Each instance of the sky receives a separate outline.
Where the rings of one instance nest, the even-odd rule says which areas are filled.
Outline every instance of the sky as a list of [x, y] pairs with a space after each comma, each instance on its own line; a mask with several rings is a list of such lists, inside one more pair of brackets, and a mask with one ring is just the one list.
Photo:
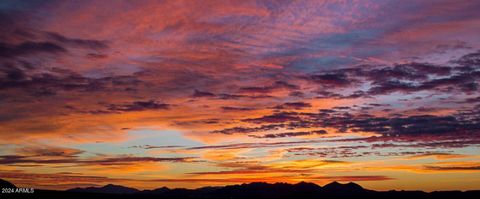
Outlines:
[[480, 36], [480, 1], [461, 0], [353, 1], [251, 1], [157, 1], [149, 0], [127, 1], [79, 1], [25, 1], [3, 0], [0, 4], [0, 178], [11, 181], [18, 186], [61, 190], [76, 187], [101, 186], [111, 183], [142, 189], [150, 189], [164, 186], [191, 188], [253, 182], [280, 182], [295, 183], [306, 181], [323, 185], [332, 181], [355, 182], [369, 189], [382, 190], [461, 190], [480, 189]]

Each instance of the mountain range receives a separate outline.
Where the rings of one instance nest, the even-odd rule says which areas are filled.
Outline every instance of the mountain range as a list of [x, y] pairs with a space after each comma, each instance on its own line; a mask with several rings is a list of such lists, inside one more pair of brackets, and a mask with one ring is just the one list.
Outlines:
[[[480, 190], [476, 191], [437, 191], [433, 192], [413, 191], [375, 191], [366, 189], [357, 184], [352, 182], [344, 184], [336, 182], [330, 183], [322, 187], [314, 183], [302, 182], [296, 184], [280, 183], [271, 184], [262, 182], [250, 183], [217, 187], [206, 187], [194, 189], [177, 188], [171, 189], [166, 187], [150, 190], [140, 190], [133, 188], [117, 185], [109, 184], [102, 187], [98, 187], [76, 188], [63, 191], [45, 190], [35, 190], [34, 197], [30, 194], [0, 194], [1, 198], [66, 198], [70, 199], [81, 198], [95, 199], [96, 198], [157, 198], [166, 199], [173, 198], [196, 199], [278, 199], [297, 198], [301, 199], [318, 198], [384, 198], [391, 199], [400, 198], [404, 199], [423, 198], [452, 198], [456, 199], [465, 198], [480, 198]], [[0, 188], [6, 187], [15, 188], [15, 184], [0, 179]]]

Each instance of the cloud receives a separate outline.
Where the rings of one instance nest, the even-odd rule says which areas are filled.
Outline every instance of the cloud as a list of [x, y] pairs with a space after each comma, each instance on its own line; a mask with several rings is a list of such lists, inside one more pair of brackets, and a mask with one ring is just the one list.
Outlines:
[[260, 94], [270, 93], [277, 90], [294, 90], [298, 89], [298, 86], [296, 85], [291, 84], [284, 81], [275, 81], [271, 86], [257, 87], [258, 86], [245, 87], [241, 87], [239, 90], [240, 93], [253, 94], [261, 93]]
[[9, 44], [5, 43], [0, 43], [0, 57], [10, 58], [25, 55], [29, 55], [37, 53], [50, 53], [54, 54], [59, 53], [64, 53], [68, 51], [64, 48], [54, 43], [48, 42], [35, 42], [27, 41], [29, 42], [24, 42], [20, 44], [16, 45]]
[[0, 163], [7, 165], [26, 164], [73, 164], [77, 166], [85, 166], [92, 165], [90, 166], [109, 165], [121, 165], [136, 164], [140, 162], [192, 162], [194, 158], [190, 157], [176, 157], [168, 158], [146, 157], [127, 156], [109, 157], [102, 157], [86, 159], [82, 159], [74, 157], [66, 156], [60, 156], [63, 157], [69, 157], [67, 158], [48, 158], [49, 156], [44, 156], [39, 158], [34, 156], [12, 155], [4, 155], [0, 157]]
[[46, 36], [58, 42], [77, 47], [88, 48], [94, 49], [98, 49], [100, 50], [108, 48], [108, 46], [105, 41], [103, 41], [87, 39], [69, 38], [54, 32], [49, 32], [45, 34], [48, 35]]
[[224, 106], [220, 108], [225, 111], [250, 111], [255, 110], [255, 108], [245, 107], [236, 107]]
[[208, 92], [196, 90], [194, 90], [194, 92], [192, 96], [196, 98], [199, 97], [214, 97], [215, 95], [215, 94]]
[[256, 118], [245, 119], [241, 121], [259, 124], [266, 123], [281, 123], [289, 121], [295, 121], [300, 120], [300, 117], [297, 116], [297, 113], [293, 112], [282, 112], [278, 113], [275, 113], [271, 115], [267, 115], [262, 117]]
[[[331, 158], [333, 159], [342, 158], [352, 158], [365, 156], [367, 152], [363, 152], [361, 151], [370, 147], [367, 145], [346, 145], [348, 146], [330, 147], [320, 147], [316, 148], [310, 147], [299, 147], [289, 148], [285, 150], [288, 152], [287, 156], [312, 157]], [[370, 154], [370, 156], [378, 155], [376, 156], [382, 156], [381, 153]]]
[[313, 106], [309, 103], [301, 102], [287, 102], [281, 105], [276, 106], [273, 108], [280, 109], [298, 109], [309, 108]]
[[414, 63], [402, 64], [398, 64], [392, 67], [388, 67], [370, 70], [371, 71], [365, 71], [364, 74], [366, 76], [372, 81], [377, 82], [382, 82], [387, 81], [392, 79], [399, 80], [421, 80], [428, 79], [428, 75], [445, 76], [450, 75], [452, 68], [444, 66], [438, 66], [430, 64], [422, 63], [418, 63], [412, 62]]
[[[309, 77], [308, 80], [324, 85], [322, 90], [317, 92], [324, 97], [335, 98], [351, 98], [366, 97], [380, 95], [386, 95], [397, 92], [408, 93], [413, 93], [422, 91], [439, 92], [449, 92], [449, 90], [457, 90], [461, 92], [469, 93], [476, 90], [478, 86], [477, 82], [479, 78], [478, 71], [472, 70], [466, 70], [465, 66], [459, 67], [455, 65], [439, 65], [427, 63], [422, 63], [413, 62], [402, 64], [395, 64], [392, 66], [385, 66], [367, 65], [361, 68], [355, 67], [324, 71]], [[348, 95], [337, 92], [329, 91], [338, 87], [355, 88], [360, 86], [365, 84], [369, 90], [358, 90], [354, 93]], [[475, 54], [471, 53], [451, 62], [457, 63], [470, 64], [467, 68], [475, 65]], [[472, 58], [465, 58], [470, 56]]]
[[245, 143], [239, 143], [220, 145], [209, 145], [205, 146], [191, 147], [185, 149], [187, 150], [195, 150], [216, 149], [242, 149], [257, 148], [278, 147], [282, 147], [300, 144], [305, 144], [319, 142], [315, 140], [307, 140], [305, 141], [293, 141], [287, 142], [289, 141], [283, 142], [265, 142]]
[[128, 148], [135, 148], [150, 149], [162, 149], [177, 148], [182, 148], [183, 146], [174, 145], [162, 146], [158, 146], [146, 145], [140, 146], [142, 145], [138, 145], [136, 146], [132, 146]]
[[[371, 143], [363, 143], [359, 146], [360, 139], [351, 144], [334, 147], [302, 147], [301, 145], [291, 148], [285, 149], [287, 157], [295, 156], [298, 157], [316, 157], [334, 159], [345, 158], [368, 157], [376, 156], [377, 157], [406, 157], [405, 159], [409, 160], [434, 157], [439, 160], [442, 159], [447, 159], [464, 158], [469, 156], [458, 154], [452, 154], [444, 149], [451, 149], [452, 147], [447, 146], [442, 150], [438, 147], [430, 146], [429, 143], [434, 143], [439, 141], [434, 141], [430, 142], [426, 141], [416, 144], [406, 144], [408, 140], [396, 142], [404, 144], [384, 144], [392, 140], [384, 140]], [[402, 151], [396, 151], [397, 147], [402, 149]], [[344, 142], [341, 140], [336, 140], [333, 142]], [[437, 150], [431, 150], [435, 147]]]
[[16, 150], [16, 153], [24, 156], [41, 157], [62, 157], [73, 158], [85, 152], [85, 151], [77, 149], [67, 148], [62, 147], [42, 146], [29, 146], [31, 147], [26, 147], [20, 148]]
[[447, 153], [423, 153], [425, 154], [415, 155], [408, 158], [410, 159], [414, 159], [431, 158], [435, 158], [440, 160], [447, 159], [451, 159], [462, 158], [469, 157], [466, 155], [457, 154]]
[[243, 134], [257, 132], [265, 131], [276, 130], [280, 128], [286, 126], [282, 124], [267, 124], [269, 125], [264, 125], [257, 127], [238, 127], [228, 128], [220, 130], [211, 131], [211, 133], [215, 133], [228, 134], [226, 135], [231, 134], [241, 133]]
[[[465, 92], [476, 91], [476, 85], [475, 81], [480, 77], [476, 72], [464, 72], [452, 74], [450, 76], [450, 71], [453, 70], [453, 67], [436, 66], [423, 64], [412, 63], [407, 66], [413, 70], [404, 73], [398, 72], [392, 74], [386, 71], [378, 71], [379, 75], [372, 77], [374, 81], [373, 86], [369, 91], [370, 94], [378, 95], [379, 94], [386, 94], [397, 91], [406, 93], [422, 91], [424, 90], [435, 91], [435, 89], [445, 88], [450, 86], [454, 88], [460, 88], [460, 91]], [[415, 81], [411, 82], [403, 81], [401, 80], [421, 80], [416, 82]], [[429, 76], [441, 76], [437, 78], [429, 78]]]
[[[45, 70], [40, 70], [27, 66], [4, 65], [0, 67], [0, 74], [5, 77], [0, 79], [1, 84], [0, 89], [6, 90], [11, 89], [23, 90], [27, 92], [28, 95], [37, 96], [54, 96], [59, 92], [71, 92], [75, 91], [84, 92], [92, 92], [105, 91], [112, 87], [120, 88], [121, 87], [126, 88], [137, 85], [141, 82], [136, 77], [132, 76], [116, 76], [101, 78], [89, 78], [70, 70], [57, 68], [53, 67]], [[21, 96], [21, 94], [17, 93], [15, 94]]]
[[427, 170], [442, 171], [448, 172], [457, 171], [471, 171], [476, 172], [474, 171], [480, 170], [480, 165], [478, 162], [470, 161], [467, 161], [463, 162], [439, 162], [427, 165], [424, 165], [423, 169]]
[[[181, 151], [195, 151], [212, 150], [212, 152], [223, 150], [254, 149], [276, 148], [284, 152], [285, 157], [295, 156], [304, 157], [316, 157], [336, 159], [339, 158], [346, 158], [370, 156], [389, 157], [402, 156], [406, 156], [410, 159], [434, 157], [437, 159], [444, 159], [463, 158], [468, 156], [460, 154], [453, 154], [448, 149], [462, 148], [480, 145], [480, 139], [473, 139], [466, 137], [457, 137], [453, 136], [445, 137], [394, 137], [377, 136], [373, 137], [366, 137], [350, 139], [341, 138], [331, 139], [311, 139], [298, 141], [266, 142], [251, 142], [216, 145], [211, 145], [191, 147], [179, 146], [154, 146], [150, 145], [140, 146], [136, 148], [151, 149], [169, 149]], [[339, 146], [329, 147], [305, 147], [307, 144], [312, 146], [329, 143], [343, 143]], [[400, 152], [396, 151], [398, 147], [404, 150]], [[264, 136], [252, 136], [251, 137], [267, 138]], [[415, 143], [410, 142], [413, 139], [417, 139]]]
[[[401, 59], [384, 58], [384, 51], [392, 52], [391, 46], [384, 44], [384, 31], [360, 28], [354, 19], [328, 11], [327, 6], [311, 2], [298, 3], [264, 7], [241, 2], [234, 8], [230, 5], [212, 5], [212, 11], [205, 15], [202, 10], [176, 5], [176, 11], [166, 16], [143, 16], [142, 7], [160, 11], [165, 8], [140, 3], [136, 6], [125, 5], [125, 9], [133, 12], [113, 12], [101, 19], [80, 16], [82, 12], [90, 13], [87, 5], [79, 7], [78, 13], [64, 13], [62, 6], [41, 7], [22, 12], [18, 10], [4, 13], [9, 19], [4, 18], [6, 31], [2, 33], [2, 44], [9, 49], [17, 49], [23, 46], [39, 48], [11, 59], [1, 59], [6, 62], [0, 70], [1, 96], [6, 96], [10, 107], [25, 107], [23, 103], [36, 101], [35, 97], [42, 97], [39, 107], [50, 107], [55, 110], [48, 115], [40, 108], [32, 108], [29, 113], [7, 110], [2, 111], [2, 121], [17, 122], [29, 129], [47, 129], [54, 135], [77, 131], [65, 130], [70, 126], [43, 120], [70, 120], [69, 125], [86, 114], [103, 116], [151, 110], [168, 110], [174, 118], [186, 117], [180, 113], [190, 106], [184, 101], [191, 97], [195, 97], [196, 117], [214, 118], [220, 115], [228, 115], [227, 121], [217, 120], [216, 125], [226, 124], [233, 120], [251, 124], [267, 124], [273, 121], [288, 128], [315, 127], [318, 123], [294, 119], [312, 119], [305, 116], [284, 112], [269, 115], [262, 112], [264, 106], [280, 105], [285, 109], [312, 111], [325, 99], [348, 100], [374, 100], [382, 95], [394, 96], [398, 92], [414, 93], [427, 90], [433, 94], [457, 92], [472, 93], [477, 88], [478, 72], [465, 67], [475, 68], [475, 45], [468, 41], [453, 42], [445, 41], [440, 44], [462, 44], [473, 47], [460, 52], [464, 54], [451, 62], [443, 64], [424, 62], [407, 62]], [[163, 119], [142, 115], [136, 115], [149, 121], [148, 125], [178, 128], [194, 118], [156, 123]], [[92, 129], [120, 129], [117, 119], [108, 120], [104, 119]], [[307, 8], [312, 12], [302, 12], [301, 16], [311, 19], [308, 23], [300, 19], [287, 17], [295, 11], [295, 7]], [[78, 96], [69, 101], [72, 108], [64, 109], [50, 102], [58, 100], [66, 100], [72, 96]], [[114, 25], [109, 19], [130, 18], [131, 13], [138, 13], [136, 20]], [[353, 63], [333, 68], [324, 63], [340, 63], [346, 57], [353, 57]], [[198, 122], [196, 127], [212, 131], [213, 122]], [[284, 27], [295, 26], [299, 32], [286, 34]], [[22, 23], [33, 16], [38, 17], [39, 24]], [[329, 19], [344, 21], [353, 26], [340, 26]], [[265, 131], [276, 129], [257, 129], [248, 125], [242, 130]], [[43, 48], [44, 44], [51, 44], [63, 48], [64, 52], [58, 48]], [[275, 23], [270, 23], [268, 28], [263, 25], [272, 18], [280, 19]], [[49, 17], [35, 13], [46, 8]], [[57, 20], [60, 12], [62, 18], [69, 18], [72, 23]], [[373, 47], [370, 42], [378, 44], [378, 50], [365, 51]], [[389, 30], [412, 28], [401, 26], [389, 27]], [[348, 5], [340, 5], [339, 9], [350, 9]], [[369, 15], [358, 8], [354, 7], [362, 15]], [[36, 56], [41, 50], [48, 56]], [[154, 17], [169, 18], [158, 22]], [[124, 31], [138, 26], [133, 32]], [[379, 7], [388, 8], [392, 5], [386, 4]], [[338, 130], [349, 130], [347, 125]], [[240, 113], [243, 109], [251, 115]], [[379, 22], [379, 28], [387, 25]], [[141, 121], [136, 125], [147, 125]], [[366, 6], [367, 11], [375, 8]], [[224, 9], [233, 11], [225, 14]], [[369, 61], [380, 59], [385, 62]], [[97, 7], [111, 7], [102, 4]], [[210, 107], [199, 106], [208, 103]], [[154, 27], [150, 31], [144, 27]], [[394, 51], [402, 54], [407, 51]]]
[[355, 181], [381, 181], [388, 180], [392, 180], [396, 179], [391, 177], [385, 176], [320, 176], [316, 177], [308, 177], [309, 180], [318, 179], [334, 181], [346, 181], [350, 182]]
[[[19, 171], [4, 171], [0, 173], [0, 177], [4, 179], [11, 179], [15, 184], [24, 186], [25, 185], [32, 187], [38, 188], [55, 189], [65, 189], [74, 188], [80, 186], [87, 186], [103, 184], [110, 183], [116, 183], [124, 181], [126, 179], [108, 178], [110, 177], [88, 175], [84, 175], [77, 173], [38, 173]], [[56, 184], [55, 186], [51, 184]]]
[[169, 109], [171, 105], [169, 104], [157, 102], [154, 100], [151, 100], [147, 101], [135, 101], [130, 104], [123, 104], [119, 105], [115, 104], [111, 104], [107, 107], [108, 111], [117, 112], [126, 112], [135, 111], [156, 110], [164, 110]]
[[319, 84], [326, 87], [344, 87], [350, 85], [352, 82], [352, 80], [348, 78], [346, 74], [344, 73], [327, 73], [323, 74], [313, 75], [309, 77], [309, 80]]
[[289, 132], [273, 134], [267, 134], [259, 136], [255, 135], [250, 135], [251, 137], [258, 138], [276, 138], [293, 137], [299, 136], [316, 135], [321, 135], [326, 134], [328, 133], [324, 130], [315, 130], [317, 131], [299, 132]]
[[85, 164], [89, 164], [110, 165], [120, 165], [128, 163], [145, 162], [194, 162], [196, 158], [188, 157], [177, 157], [167, 158], [147, 157], [142, 157], [126, 156], [124, 157], [118, 157], [106, 158], [95, 160], [80, 161], [79, 163]]
[[464, 55], [460, 58], [452, 62], [457, 63], [463, 66], [469, 67], [473, 67], [477, 66], [477, 68], [480, 64], [480, 53], [479, 51], [472, 53], [471, 53]]
[[425, 166], [425, 169], [432, 170], [449, 171], [471, 171], [480, 170], [480, 166], [454, 166], [450, 167], [446, 166]]
[[[367, 114], [359, 114], [355, 115], [347, 111], [341, 111], [334, 109], [324, 109], [317, 113], [281, 112], [257, 118], [245, 119], [241, 120], [244, 122], [259, 124], [284, 124], [285, 128], [312, 127], [334, 128], [341, 132], [351, 131], [352, 132], [372, 132], [388, 136], [431, 135], [437, 135], [461, 133], [472, 133], [476, 134], [480, 127], [476, 121], [478, 117], [478, 113], [472, 113], [460, 112], [454, 115], [443, 116], [427, 115], [418, 115], [394, 117], [378, 117]], [[464, 117], [461, 115], [469, 115], [469, 117]]]
[[218, 167], [234, 168], [231, 170], [226, 170], [206, 172], [194, 172], [189, 174], [202, 176], [219, 175], [248, 175], [252, 174], [256, 175], [267, 174], [279, 174], [286, 173], [284, 174], [295, 173], [315, 173], [319, 169], [331, 166], [338, 165], [336, 166], [342, 165], [349, 164], [349, 162], [334, 160], [295, 160], [290, 162], [279, 162], [267, 163], [262, 165], [257, 162], [222, 162], [218, 163]]
[[199, 172], [189, 173], [187, 174], [196, 175], [222, 175], [220, 176], [229, 175], [234, 175], [238, 174], [239, 175], [260, 174], [284, 173], [294, 173], [305, 172], [305, 170], [297, 169], [299, 170], [291, 169], [276, 169], [267, 167], [257, 166], [251, 168], [243, 169], [229, 170], [221, 171], [203, 172]]

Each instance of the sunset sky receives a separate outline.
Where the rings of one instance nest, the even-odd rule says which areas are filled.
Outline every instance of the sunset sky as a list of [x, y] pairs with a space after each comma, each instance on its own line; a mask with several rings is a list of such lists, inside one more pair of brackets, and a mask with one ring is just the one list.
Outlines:
[[356, 182], [368, 189], [383, 190], [458, 190], [480, 189], [480, 1], [471, 0], [343, 1], [251, 1], [247, 0], [229, 1], [125, 1], [101, 0], [33, 1], [1, 0], [0, 5], [0, 178], [8, 180], [21, 187], [62, 190], [75, 187], [102, 186], [109, 183], [144, 189], [166, 186], [191, 188], [263, 181], [296, 183], [306, 181], [323, 185], [331, 181]]

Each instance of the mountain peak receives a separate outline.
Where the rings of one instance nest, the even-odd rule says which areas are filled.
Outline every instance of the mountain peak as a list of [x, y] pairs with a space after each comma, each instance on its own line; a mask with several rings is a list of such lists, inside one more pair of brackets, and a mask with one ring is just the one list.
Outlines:
[[142, 192], [150, 192], [159, 194], [160, 193], [165, 193], [171, 190], [171, 189], [168, 188], [168, 187], [162, 186], [164, 187], [154, 189], [150, 191], [145, 191], [145, 190]]
[[355, 183], [351, 182], [344, 184], [334, 181], [324, 186], [323, 189], [328, 192], [335, 192], [339, 191], [354, 192], [365, 191], [365, 189], [359, 185]]
[[308, 187], [317, 188], [321, 188], [320, 186], [314, 183], [307, 182], [303, 181], [300, 182], [296, 184], [294, 184], [294, 186], [299, 187]]
[[124, 186], [112, 184], [108, 184], [102, 187], [103, 188], [129, 188]]
[[295, 185], [311, 184], [315, 184], [313, 183], [303, 181], [299, 182]]
[[325, 185], [324, 186], [324, 187], [337, 186], [341, 186], [342, 184], [336, 181], [334, 181], [329, 183]]
[[346, 184], [347, 186], [351, 187], [355, 187], [364, 188], [360, 186], [360, 185], [353, 182], [350, 182]]

